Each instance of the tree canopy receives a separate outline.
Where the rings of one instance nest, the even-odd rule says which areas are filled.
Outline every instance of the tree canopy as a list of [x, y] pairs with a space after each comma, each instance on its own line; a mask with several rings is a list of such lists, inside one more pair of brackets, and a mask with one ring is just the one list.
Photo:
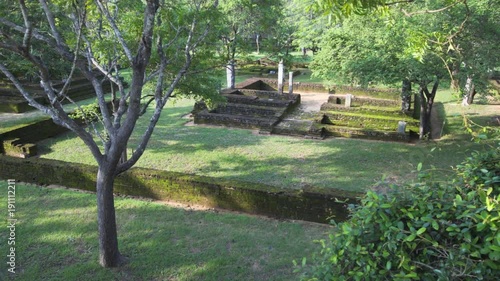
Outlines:
[[[213, 26], [217, 19], [217, 1], [191, 0], [162, 1], [158, 0], [138, 1], [129, 0], [112, 2], [103, 0], [89, 1], [51, 1], [41, 0], [37, 3], [20, 0], [16, 2], [2, 2], [0, 18], [0, 69], [5, 76], [10, 79], [30, 105], [50, 115], [54, 122], [71, 130], [80, 137], [92, 153], [98, 165], [97, 182], [97, 194], [100, 264], [107, 267], [120, 265], [124, 260], [118, 249], [113, 193], [113, 185], [115, 177], [133, 166], [143, 154], [164, 107], [175, 91], [193, 96], [200, 95], [210, 98], [217, 95], [216, 86], [206, 86], [215, 80], [202, 72], [210, 65], [215, 49], [208, 43], [214, 40]], [[73, 76], [78, 74], [85, 77], [93, 86], [98, 103], [104, 132], [94, 127], [90, 131], [83, 125], [72, 119], [62, 106], [63, 101], [73, 100], [66, 94]], [[29, 67], [33, 69], [32, 73], [39, 81], [48, 104], [41, 103], [27, 90], [15, 74]], [[137, 121], [150, 106], [154, 111], [138, 145], [134, 148], [130, 158], [125, 157], [128, 141], [136, 128]], [[111, 82], [116, 92], [113, 96], [112, 108], [108, 107], [100, 75]], [[119, 78], [127, 67], [131, 77], [128, 86]], [[56, 89], [53, 82], [65, 77], [63, 89]], [[58, 71], [60, 61], [64, 67]]]

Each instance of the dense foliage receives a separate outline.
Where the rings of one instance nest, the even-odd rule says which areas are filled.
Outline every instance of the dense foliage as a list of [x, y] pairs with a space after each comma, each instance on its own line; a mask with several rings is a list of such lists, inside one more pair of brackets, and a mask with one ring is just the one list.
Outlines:
[[320, 240], [321, 248], [310, 264], [302, 263], [303, 280], [497, 280], [500, 270], [500, 165], [500, 145], [486, 153], [475, 153], [456, 168], [456, 179], [449, 182], [436, 182], [428, 175], [423, 175], [421, 183], [410, 186], [398, 187], [394, 186], [368, 192], [361, 205], [354, 207], [352, 217], [349, 221], [338, 224], [335, 232], [330, 235], [329, 240]]

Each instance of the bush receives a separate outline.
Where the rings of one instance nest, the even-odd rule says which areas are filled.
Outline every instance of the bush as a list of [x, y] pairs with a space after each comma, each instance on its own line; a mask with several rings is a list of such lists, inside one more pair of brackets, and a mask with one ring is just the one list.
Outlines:
[[494, 196], [500, 192], [500, 145], [497, 148], [484, 153], [475, 152], [460, 165], [457, 165], [457, 173], [466, 186], [472, 188], [482, 187], [483, 188], [493, 187]]
[[69, 117], [75, 120], [80, 121], [87, 125], [91, 125], [90, 124], [99, 120], [102, 120], [102, 115], [101, 115], [99, 107], [96, 100], [96, 102], [91, 104], [85, 105], [83, 105], [76, 109], [73, 113], [69, 114]]
[[379, 192], [369, 191], [359, 206], [352, 206], [353, 213], [349, 221], [337, 225], [336, 231], [330, 234], [329, 239], [319, 241], [321, 248], [313, 257], [311, 264], [307, 264], [305, 258], [298, 270], [303, 273], [302, 280], [497, 280], [500, 273], [500, 208], [498, 190], [498, 184], [489, 184], [491, 178], [483, 175], [499, 174], [498, 162], [492, 162], [498, 155], [498, 150], [484, 154], [477, 153], [468, 158], [457, 171], [459, 176], [454, 181], [445, 183], [425, 182], [410, 186], [399, 187], [393, 186]]

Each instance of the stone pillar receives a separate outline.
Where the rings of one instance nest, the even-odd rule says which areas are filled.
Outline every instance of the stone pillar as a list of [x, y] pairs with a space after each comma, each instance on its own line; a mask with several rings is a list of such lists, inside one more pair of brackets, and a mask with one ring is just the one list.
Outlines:
[[345, 99], [345, 107], [351, 107], [352, 100], [353, 96], [352, 94], [346, 94]]
[[289, 72], [289, 94], [293, 94], [293, 72]]
[[235, 75], [234, 70], [235, 72], [234, 62], [230, 62], [226, 67], [227, 83], [227, 88], [234, 89], [235, 85]]
[[398, 124], [397, 133], [401, 134], [405, 134], [406, 127], [407, 123], [404, 121], [399, 121]]
[[283, 94], [283, 90], [284, 84], [283, 86], [284, 80], [284, 68], [282, 59], [279, 63], [278, 70], [278, 92], [279, 94]]

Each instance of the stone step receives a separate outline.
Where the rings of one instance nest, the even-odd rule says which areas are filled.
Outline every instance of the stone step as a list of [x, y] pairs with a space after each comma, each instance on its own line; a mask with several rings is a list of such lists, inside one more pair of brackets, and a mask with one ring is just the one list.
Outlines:
[[[372, 105], [388, 107], [395, 106], [400, 106], [401, 102], [397, 100], [381, 99], [366, 97], [356, 96], [352, 96], [351, 101], [351, 106], [355, 106]], [[345, 104], [346, 100], [346, 95], [330, 95], [329, 99], [328, 100], [329, 103], [346, 105]]]
[[242, 104], [251, 105], [262, 106], [266, 106], [282, 108], [288, 107], [292, 102], [288, 100], [279, 100], [261, 99], [255, 96], [250, 96], [230, 94], [223, 94], [224, 97], [226, 97], [228, 103]]
[[235, 127], [254, 129], [270, 129], [274, 126], [279, 122], [279, 118], [275, 117], [270, 118], [256, 117], [226, 114], [213, 113], [209, 113], [206, 109], [202, 111], [197, 113], [194, 117], [194, 124], [200, 124], [217, 125]]
[[227, 103], [229, 104], [219, 106], [214, 110], [209, 112], [223, 114], [238, 115], [254, 117], [276, 117], [280, 118], [285, 112], [285, 108], [270, 107], [241, 104]]

